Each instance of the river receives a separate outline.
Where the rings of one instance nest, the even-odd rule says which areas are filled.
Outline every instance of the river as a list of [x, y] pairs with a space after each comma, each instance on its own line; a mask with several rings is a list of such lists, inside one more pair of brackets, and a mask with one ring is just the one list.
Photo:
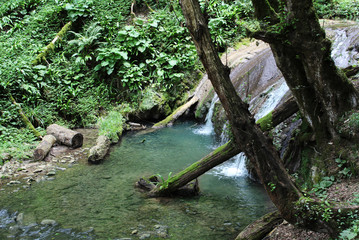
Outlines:
[[[80, 164], [56, 174], [56, 179], [33, 184], [31, 188], [13, 192], [14, 188], [9, 186], [1, 192], [0, 202], [2, 210], [0, 212], [0, 239], [161, 239], [165, 236], [169, 239], [201, 239], [205, 240], [232, 239], [248, 224], [274, 208], [261, 186], [244, 175], [224, 175], [217, 169], [199, 178], [201, 195], [193, 198], [147, 198], [145, 194], [134, 188], [134, 184], [140, 177], [158, 174], [166, 178], [169, 172], [177, 172], [210, 152], [217, 144], [213, 135], [195, 134], [193, 122], [181, 122], [174, 126], [147, 133], [145, 132], [129, 133], [124, 136], [120, 144], [114, 146], [108, 159], [99, 165]], [[56, 221], [55, 225], [40, 224], [45, 218]]]

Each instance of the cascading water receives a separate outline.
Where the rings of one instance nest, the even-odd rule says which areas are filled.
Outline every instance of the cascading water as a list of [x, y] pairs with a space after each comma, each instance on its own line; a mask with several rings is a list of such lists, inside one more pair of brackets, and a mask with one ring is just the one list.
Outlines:
[[267, 92], [266, 97], [266, 98], [263, 103], [259, 106], [257, 113], [255, 113], [255, 119], [257, 120], [263, 117], [269, 113], [277, 106], [280, 101], [289, 90], [289, 89], [283, 77], [278, 82], [266, 89], [265, 92]]
[[195, 134], [206, 135], [210, 135], [214, 133], [214, 129], [212, 119], [214, 111], [215, 104], [218, 100], [219, 99], [217, 95], [218, 94], [215, 94], [211, 102], [210, 107], [205, 119], [205, 124], [199, 128], [195, 129], [194, 132]]
[[[264, 116], [274, 109], [280, 101], [289, 90], [289, 88], [282, 77], [278, 82], [273, 84], [264, 91], [266, 94], [265, 99], [261, 98], [257, 98], [256, 102], [250, 103], [253, 104], [252, 112], [256, 112], [255, 115], [255, 119], [258, 119]], [[219, 178], [226, 177], [232, 178], [245, 177], [249, 174], [246, 168], [246, 157], [244, 153], [240, 153], [231, 159], [220, 165], [216, 167], [208, 173], [218, 176]], [[219, 101], [217, 95], [215, 95], [211, 102], [211, 105], [207, 114], [206, 119], [206, 123], [201, 128], [195, 129], [193, 133], [207, 135], [215, 133], [214, 132], [213, 124], [212, 120], [215, 102]], [[227, 124], [224, 124], [220, 138], [220, 143], [216, 147], [225, 143], [229, 140], [226, 132]]]

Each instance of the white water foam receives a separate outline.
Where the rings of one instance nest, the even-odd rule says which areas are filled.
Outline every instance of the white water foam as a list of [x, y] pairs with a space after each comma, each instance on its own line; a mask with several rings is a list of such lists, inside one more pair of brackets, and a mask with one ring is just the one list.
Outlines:
[[281, 84], [277, 88], [269, 92], [266, 100], [255, 115], [255, 119], [257, 120], [263, 117], [272, 111], [278, 104], [283, 97], [289, 90], [289, 88], [286, 83], [283, 77], [279, 82], [269, 87], [265, 92], [269, 91], [271, 87], [272, 88], [277, 84]]
[[214, 168], [210, 173], [219, 177], [227, 177], [231, 178], [244, 177], [248, 175], [248, 172], [246, 168], [246, 158], [243, 152], [234, 157], [230, 160]]

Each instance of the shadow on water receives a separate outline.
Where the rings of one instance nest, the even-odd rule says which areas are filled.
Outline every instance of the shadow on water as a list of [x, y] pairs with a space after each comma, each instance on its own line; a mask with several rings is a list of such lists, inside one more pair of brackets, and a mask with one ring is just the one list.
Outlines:
[[[159, 199], [147, 198], [134, 187], [134, 183], [142, 176], [157, 174], [167, 177], [169, 171], [176, 172], [196, 161], [210, 152], [211, 146], [215, 145], [213, 135], [196, 135], [191, 128], [191, 123], [182, 123], [174, 126], [145, 134], [127, 134], [123, 139], [120, 145], [114, 146], [108, 159], [100, 165], [78, 165], [63, 172], [59, 172], [55, 180], [35, 184], [28, 190], [22, 190], [14, 193], [9, 189], [0, 193], [0, 203], [3, 209], [0, 215], [0, 239], [119, 239], [123, 238], [136, 239], [159, 239], [165, 237], [169, 239], [234, 239], [238, 232], [249, 223], [272, 209], [272, 205], [261, 186], [245, 177], [223, 177], [213, 174], [206, 174], [199, 179], [202, 193], [199, 197], [184, 199], [171, 199], [163, 198]], [[57, 224], [48, 226], [39, 224], [44, 219], [54, 219]], [[16, 212], [23, 213], [22, 221], [15, 221], [18, 215]]]

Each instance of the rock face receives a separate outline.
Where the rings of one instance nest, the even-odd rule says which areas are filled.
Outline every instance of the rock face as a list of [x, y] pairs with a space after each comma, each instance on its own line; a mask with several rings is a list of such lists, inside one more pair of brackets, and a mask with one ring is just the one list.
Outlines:
[[103, 160], [109, 150], [111, 142], [109, 138], [106, 136], [102, 135], [97, 138], [96, 145], [90, 149], [89, 155], [88, 157], [88, 161], [92, 163], [97, 163]]
[[47, 127], [47, 134], [53, 135], [56, 139], [59, 142], [65, 145], [73, 148], [77, 148], [82, 146], [83, 144], [83, 135], [80, 133], [55, 124], [53, 124]]

